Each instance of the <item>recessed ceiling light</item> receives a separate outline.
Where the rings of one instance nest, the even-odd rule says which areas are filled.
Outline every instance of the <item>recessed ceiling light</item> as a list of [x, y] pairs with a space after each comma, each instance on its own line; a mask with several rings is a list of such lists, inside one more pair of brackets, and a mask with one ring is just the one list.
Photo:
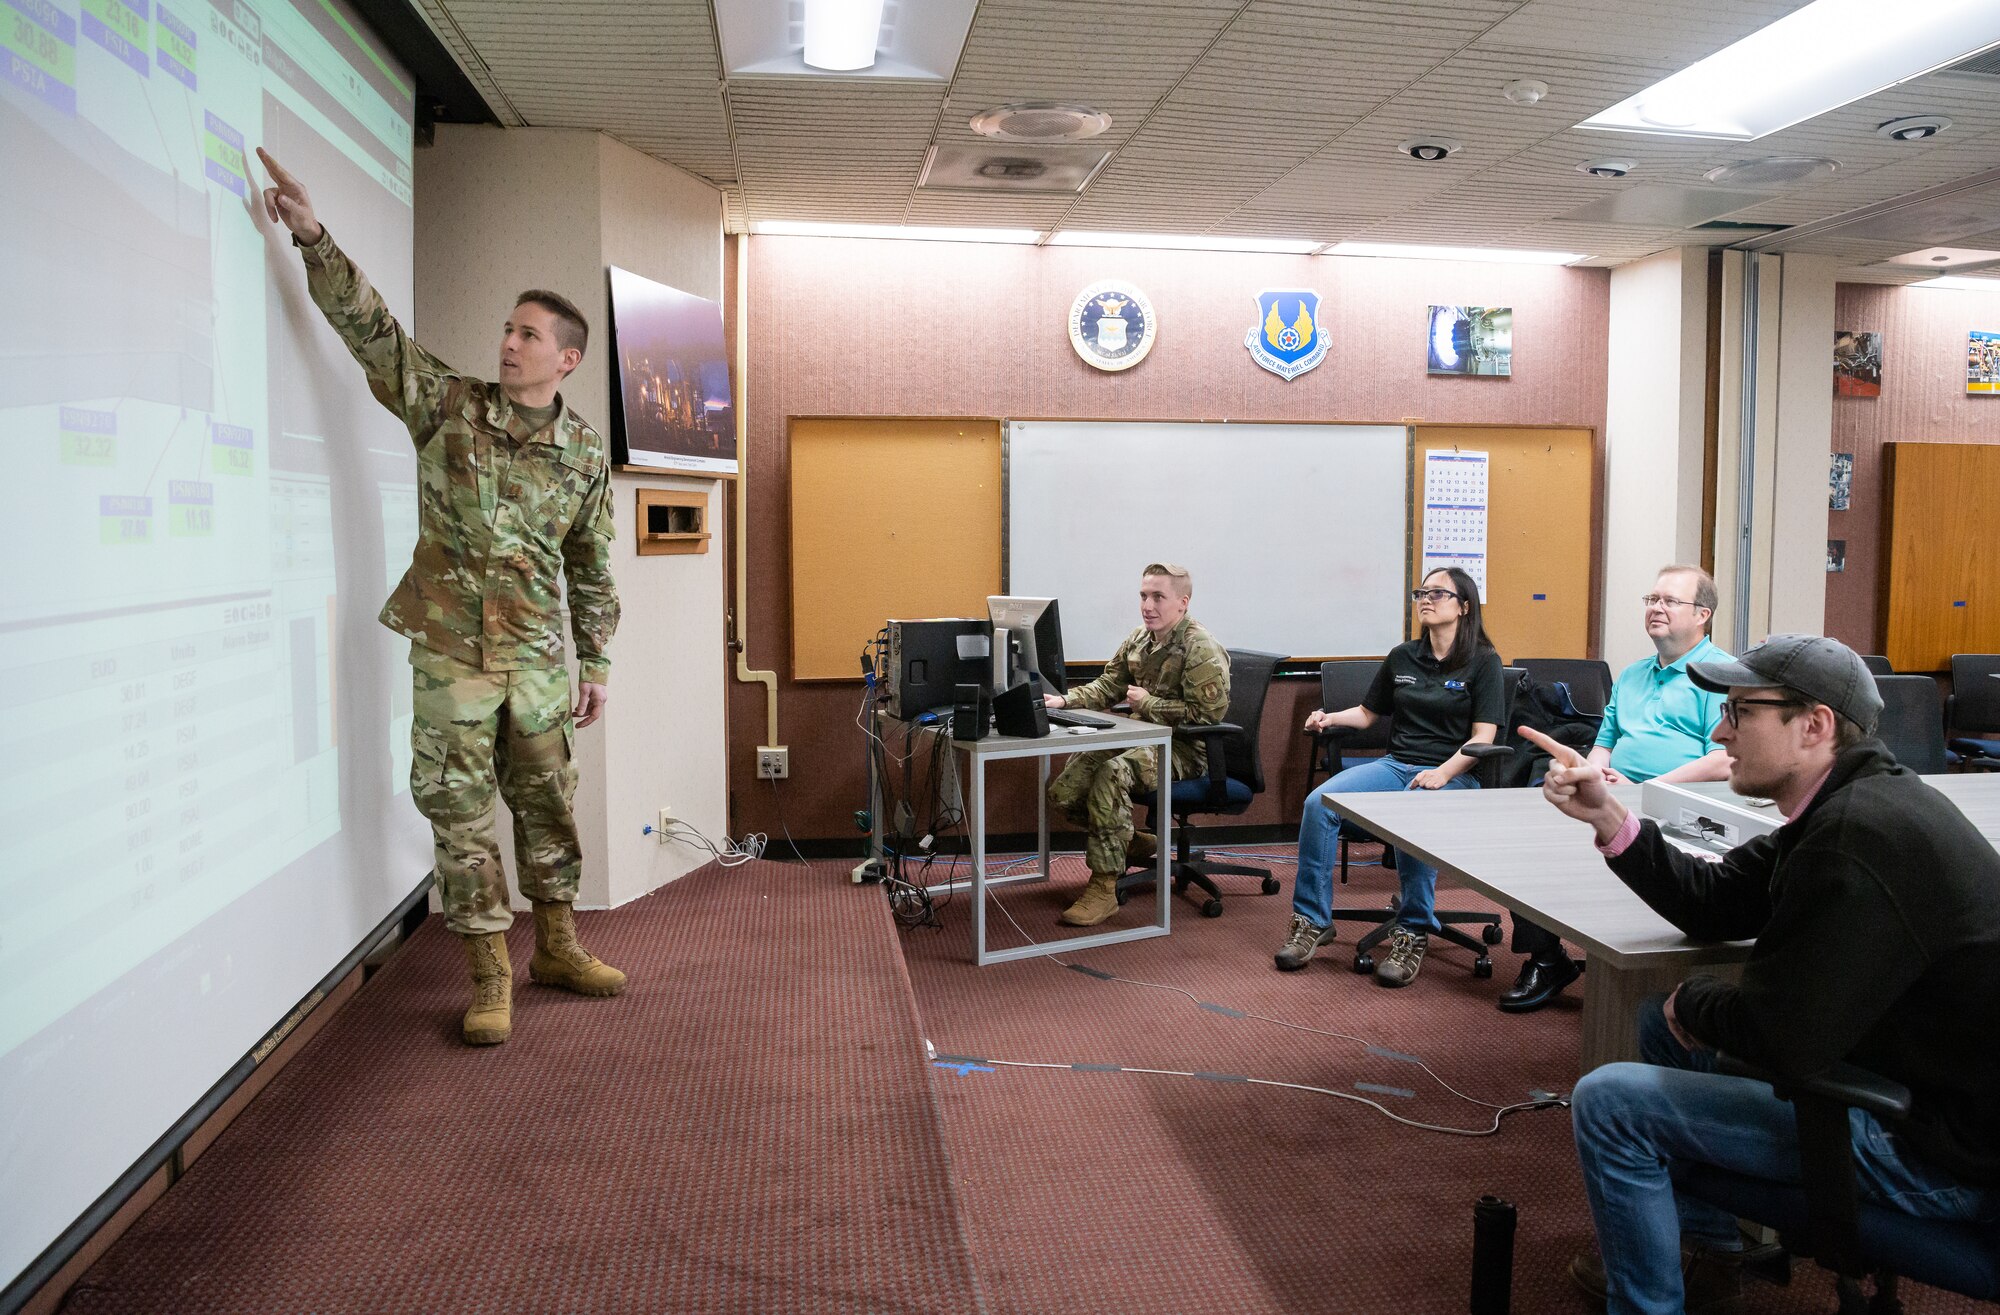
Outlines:
[[1948, 275], [1917, 282], [1906, 286], [1922, 288], [2000, 293], [2000, 278], [1982, 278], [1954, 275]]
[[1900, 7], [1886, 22], [1878, 0], [1814, 0], [1731, 45], [1578, 124], [1588, 129], [1752, 141], [2000, 44], [2000, 7], [1991, 0], [1935, 0]]
[[956, 69], [966, 41], [976, 0], [902, 0], [890, 7], [881, 0], [758, 0], [714, 0], [704, 9], [712, 9], [721, 49], [723, 75], [733, 78], [948, 80]]
[[884, 0], [803, 0], [803, 61], [810, 67], [828, 71], [848, 72], [867, 68], [875, 64], [877, 40], [881, 29]]
[[1575, 166], [1576, 170], [1598, 178], [1612, 179], [1624, 177], [1637, 167], [1633, 161], [1622, 159], [1604, 158], [1586, 161]]
[[1441, 260], [1496, 263], [1567, 264], [1585, 258], [1579, 253], [1497, 248], [1487, 248], [1356, 242], [1341, 242], [1322, 253], [1326, 255]]
[[1952, 126], [1952, 119], [1937, 115], [1925, 115], [1900, 118], [1878, 125], [1877, 134], [1898, 142], [1913, 142], [1926, 140], [1939, 134]]
[[1035, 229], [903, 226], [768, 220], [753, 222], [750, 227], [753, 234], [779, 236], [802, 236], [1023, 244], [1031, 244], [1040, 240], [1042, 234]]
[[1708, 170], [1703, 176], [1707, 182], [1721, 186], [1767, 188], [1790, 185], [1826, 177], [1838, 171], [1840, 162], [1824, 157], [1794, 156], [1774, 156], [1734, 162]]
[[1317, 240], [1249, 237], [1198, 234], [1192, 235], [1064, 230], [1051, 235], [1046, 245], [1185, 250], [1233, 251], [1292, 254], [1308, 254], [1319, 249], [1324, 243]]

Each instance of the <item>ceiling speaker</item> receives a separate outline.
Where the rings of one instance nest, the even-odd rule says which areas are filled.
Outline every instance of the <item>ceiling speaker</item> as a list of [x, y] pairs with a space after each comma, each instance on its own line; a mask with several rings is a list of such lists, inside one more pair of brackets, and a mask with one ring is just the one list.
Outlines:
[[1112, 116], [1085, 106], [1057, 102], [1034, 101], [1006, 104], [981, 112], [969, 121], [974, 133], [1001, 141], [1048, 143], [1082, 140], [1099, 134], [1110, 126]]

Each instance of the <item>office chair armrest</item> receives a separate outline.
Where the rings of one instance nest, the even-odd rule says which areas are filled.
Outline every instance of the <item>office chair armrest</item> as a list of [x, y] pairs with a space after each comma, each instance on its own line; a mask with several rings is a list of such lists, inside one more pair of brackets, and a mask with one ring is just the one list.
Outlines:
[[1515, 752], [1510, 746], [1481, 742], [1469, 742], [1461, 746], [1460, 751], [1479, 762], [1484, 762], [1497, 759], [1511, 758]]
[[1851, 1064], [1838, 1063], [1823, 1072], [1803, 1078], [1783, 1078], [1735, 1056], [1719, 1052], [1717, 1071], [1728, 1075], [1748, 1077], [1769, 1083], [1782, 1099], [1795, 1099], [1800, 1096], [1829, 1101], [1847, 1108], [1858, 1108], [1891, 1125], [1908, 1118], [1913, 1097], [1905, 1085]]
[[1242, 735], [1244, 729], [1236, 724], [1226, 723], [1178, 725], [1173, 728], [1173, 737], [1178, 740], [1191, 740], [1203, 744], [1206, 749], [1206, 777], [1213, 795], [1219, 796], [1227, 791], [1227, 766], [1224, 754], [1216, 751], [1222, 738], [1227, 734]]

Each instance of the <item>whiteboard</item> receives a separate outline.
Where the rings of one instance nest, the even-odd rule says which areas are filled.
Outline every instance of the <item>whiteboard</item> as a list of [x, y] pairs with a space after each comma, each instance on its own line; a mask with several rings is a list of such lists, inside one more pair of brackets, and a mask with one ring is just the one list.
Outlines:
[[1385, 653], [1406, 637], [1408, 432], [1404, 427], [1376, 425], [1014, 421], [1007, 426], [1007, 592], [1059, 598], [1067, 661], [1103, 662], [1139, 622], [1137, 596], [1140, 570], [1151, 561], [1171, 561], [1189, 568], [1194, 585], [1191, 613], [1227, 647], [1260, 649], [1295, 657], [1371, 656]]

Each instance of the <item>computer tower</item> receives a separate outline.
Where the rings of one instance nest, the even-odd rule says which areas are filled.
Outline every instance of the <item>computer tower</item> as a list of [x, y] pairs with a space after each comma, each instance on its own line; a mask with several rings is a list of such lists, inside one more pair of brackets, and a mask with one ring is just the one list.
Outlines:
[[952, 708], [961, 679], [983, 680], [987, 662], [985, 644], [967, 645], [983, 655], [972, 661], [961, 656], [960, 638], [979, 637], [982, 641], [991, 634], [989, 621], [965, 617], [915, 620], [892, 620], [887, 623], [888, 659], [886, 708], [891, 717], [909, 721], [926, 712]]

